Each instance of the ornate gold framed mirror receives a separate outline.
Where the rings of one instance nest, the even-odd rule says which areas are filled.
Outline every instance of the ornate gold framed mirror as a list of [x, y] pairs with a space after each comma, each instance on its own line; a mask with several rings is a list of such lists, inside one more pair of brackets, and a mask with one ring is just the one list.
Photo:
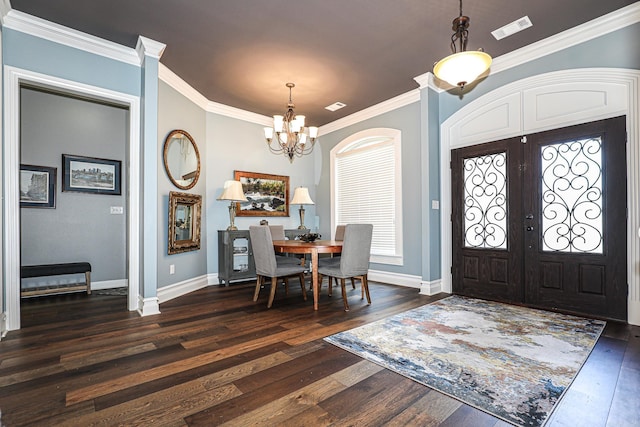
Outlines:
[[196, 250], [200, 250], [201, 230], [201, 218], [202, 196], [177, 192], [169, 192], [168, 248], [168, 254], [173, 254]]
[[165, 170], [172, 183], [178, 188], [185, 190], [192, 188], [197, 183], [200, 172], [200, 159], [198, 147], [189, 133], [183, 130], [176, 129], [170, 132], [166, 138], [164, 143], [163, 156]]

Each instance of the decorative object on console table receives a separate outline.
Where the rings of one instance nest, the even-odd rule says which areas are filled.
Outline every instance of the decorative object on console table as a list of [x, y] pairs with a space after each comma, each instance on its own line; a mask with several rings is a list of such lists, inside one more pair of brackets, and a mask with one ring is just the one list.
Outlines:
[[252, 216], [256, 217], [273, 216], [289, 216], [289, 177], [285, 176], [241, 171], [234, 171], [234, 179], [242, 183], [242, 190], [247, 201], [236, 204], [237, 216]]
[[55, 208], [55, 201], [57, 177], [57, 168], [20, 164], [20, 207], [51, 208]]
[[62, 154], [63, 173], [62, 192], [81, 192], [114, 195], [121, 195], [121, 161]]
[[239, 181], [229, 180], [225, 182], [223, 192], [218, 198], [217, 200], [226, 200], [230, 201], [229, 210], [230, 224], [227, 230], [238, 230], [234, 223], [237, 207], [237, 202], [241, 202], [247, 200], [243, 193], [242, 189], [242, 185]]
[[300, 205], [299, 211], [300, 221], [299, 229], [305, 229], [304, 221], [304, 217], [305, 213], [304, 205], [314, 205], [313, 201], [310, 197], [307, 187], [296, 187], [293, 198], [289, 204], [295, 205], [296, 204]]
[[200, 231], [202, 196], [196, 195], [186, 193], [170, 192], [169, 196], [168, 245], [168, 255], [201, 249], [200, 248], [201, 230]]

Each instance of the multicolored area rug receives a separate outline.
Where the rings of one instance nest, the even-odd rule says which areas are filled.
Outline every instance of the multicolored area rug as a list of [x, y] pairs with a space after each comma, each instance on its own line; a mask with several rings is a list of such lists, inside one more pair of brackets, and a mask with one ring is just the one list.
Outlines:
[[385, 319], [325, 338], [329, 342], [364, 358], [453, 397], [515, 425], [530, 426], [543, 425], [587, 358], [605, 326], [605, 322], [458, 296], [452, 296], [443, 300]]

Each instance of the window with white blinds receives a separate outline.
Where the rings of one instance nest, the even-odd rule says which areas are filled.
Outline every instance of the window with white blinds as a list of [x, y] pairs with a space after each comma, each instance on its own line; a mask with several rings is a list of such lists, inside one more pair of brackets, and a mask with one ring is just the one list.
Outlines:
[[334, 224], [366, 223], [373, 224], [372, 255], [371, 262], [402, 264], [402, 254], [401, 221], [397, 220], [401, 211], [400, 160], [400, 145], [399, 131], [395, 131], [391, 137], [383, 134], [363, 137], [356, 139], [350, 138], [337, 146], [338, 150], [332, 155], [334, 219]]

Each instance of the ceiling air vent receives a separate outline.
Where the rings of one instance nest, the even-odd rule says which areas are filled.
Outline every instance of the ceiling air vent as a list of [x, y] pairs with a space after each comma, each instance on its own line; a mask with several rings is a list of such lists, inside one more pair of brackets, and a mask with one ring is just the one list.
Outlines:
[[528, 16], [525, 16], [521, 18], [493, 31], [490, 33], [494, 36], [496, 40], [500, 40], [504, 38], [512, 35], [523, 30], [532, 26], [532, 23]]
[[324, 108], [332, 112], [338, 110], [346, 106], [347, 105], [341, 102], [336, 102]]

